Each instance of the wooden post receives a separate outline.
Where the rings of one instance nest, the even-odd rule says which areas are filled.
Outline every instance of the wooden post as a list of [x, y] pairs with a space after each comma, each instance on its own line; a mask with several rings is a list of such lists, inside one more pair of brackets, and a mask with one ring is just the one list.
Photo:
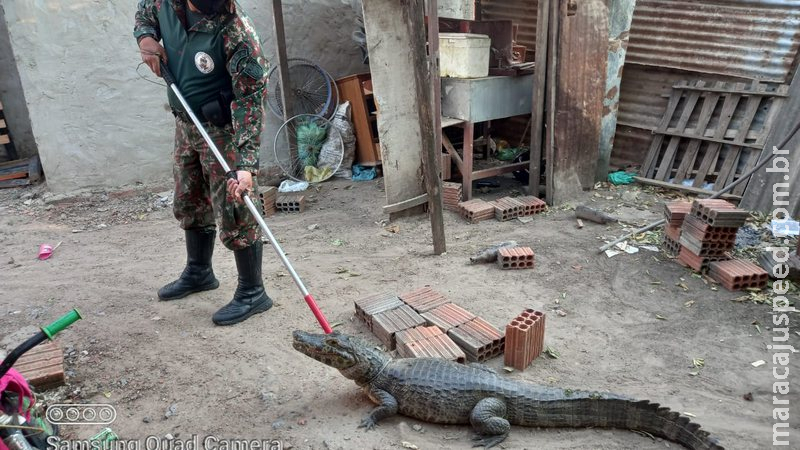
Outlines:
[[548, 28], [546, 78], [547, 78], [546, 89], [546, 100], [547, 104], [546, 123], [546, 134], [545, 138], [546, 144], [546, 202], [552, 205], [554, 193], [554, 184], [553, 180], [554, 172], [555, 140], [556, 90], [556, 82], [558, 58], [558, 51], [560, 12], [559, 0], [550, 0], [549, 11]]
[[283, 106], [284, 122], [293, 116], [293, 94], [288, 87], [290, 86], [284, 26], [282, 8], [282, 0], [270, 0], [272, 8], [272, 13], [274, 24], [273, 33], [273, 37], [276, 47], [276, 54], [275, 58], [281, 87], [280, 92], [281, 98], [281, 102]]
[[548, 29], [550, 13], [550, 0], [539, 0], [537, 14], [537, 31], [535, 57], [535, 82], [533, 94], [533, 111], [531, 125], [531, 134], [529, 176], [529, 195], [539, 196], [540, 176], [543, 138], [542, 137], [545, 122], [544, 107], [546, 93], [548, 58]]
[[424, 21], [424, 0], [411, 0], [409, 4], [409, 15], [412, 40], [412, 58], [414, 62], [419, 110], [419, 118], [422, 143], [422, 157], [434, 248], [434, 253], [438, 255], [446, 252], [446, 246], [444, 230], [440, 170], [442, 148], [441, 135], [441, 85], [439, 69], [439, 36], [437, 0], [428, 0], [428, 54], [427, 66], [424, 59], [426, 47]]

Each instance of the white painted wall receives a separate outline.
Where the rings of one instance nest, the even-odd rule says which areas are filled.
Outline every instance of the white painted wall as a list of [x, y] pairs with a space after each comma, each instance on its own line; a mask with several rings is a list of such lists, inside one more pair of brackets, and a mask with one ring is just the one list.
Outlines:
[[[136, 0], [3, 0], [3, 6], [11, 41], [31, 119], [31, 125], [50, 189], [57, 192], [93, 187], [117, 187], [139, 182], [163, 182], [171, 179], [171, 154], [174, 129], [172, 116], [166, 107], [166, 89], [144, 81], [135, 73], [140, 58], [132, 32]], [[283, 0], [288, 57], [304, 57], [318, 62], [335, 77], [368, 70], [361, 62], [361, 53], [350, 38], [361, 9], [359, 0]], [[272, 38], [273, 26], [268, 3], [256, 0], [240, 0], [241, 4], [253, 20], [269, 59], [275, 54]], [[270, 112], [262, 141], [262, 166], [269, 165], [272, 158], [272, 140], [280, 123]], [[139, 72], [149, 75], [149, 69], [142, 65]]]

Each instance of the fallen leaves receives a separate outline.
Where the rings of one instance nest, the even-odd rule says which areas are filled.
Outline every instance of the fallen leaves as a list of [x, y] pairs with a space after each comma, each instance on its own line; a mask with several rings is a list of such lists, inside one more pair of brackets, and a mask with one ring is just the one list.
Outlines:
[[545, 350], [545, 354], [554, 359], [556, 359], [560, 358], [560, 355], [558, 351], [549, 346], [547, 346]]

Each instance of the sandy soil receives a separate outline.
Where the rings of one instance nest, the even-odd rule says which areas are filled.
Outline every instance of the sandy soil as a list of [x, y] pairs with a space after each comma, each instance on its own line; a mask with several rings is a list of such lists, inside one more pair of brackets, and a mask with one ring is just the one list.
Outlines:
[[[265, 250], [264, 277], [276, 307], [234, 327], [215, 327], [210, 315], [229, 300], [237, 279], [232, 255], [219, 242], [213, 259], [221, 288], [174, 302], [157, 302], [155, 290], [181, 272], [184, 256], [182, 233], [158, 193], [169, 188], [141, 186], [123, 193], [98, 192], [61, 202], [42, 202], [42, 187], [0, 192], [0, 290], [3, 294], [0, 328], [6, 345], [18, 343], [32, 331], [76, 306], [85, 317], [57, 338], [67, 354], [68, 386], [50, 395], [61, 401], [112, 403], [119, 414], [111, 429], [124, 438], [207, 436], [276, 439], [297, 449], [402, 448], [404, 441], [421, 449], [471, 447], [469, 427], [431, 425], [399, 416], [387, 420], [370, 433], [355, 427], [372, 406], [357, 386], [334, 371], [296, 352], [290, 345], [292, 329], [319, 330], [293, 282], [268, 246]], [[322, 185], [304, 214], [277, 214], [268, 222], [331, 323], [339, 330], [377, 341], [354, 316], [353, 300], [378, 291], [402, 292], [429, 285], [500, 327], [527, 306], [548, 312], [546, 343], [560, 353], [560, 358], [539, 357], [525, 372], [504, 373], [500, 357], [487, 363], [510, 378], [577, 389], [606, 390], [653, 401], [696, 416], [696, 420], [731, 449], [765, 448], [771, 445], [771, 363], [756, 369], [750, 363], [770, 359], [771, 317], [768, 305], [734, 300], [744, 295], [719, 289], [659, 253], [645, 250], [609, 258], [596, 252], [603, 239], [621, 234], [622, 224], [576, 226], [571, 210], [554, 210], [528, 223], [487, 221], [473, 226], [446, 211], [447, 254], [433, 257], [429, 222], [424, 215], [388, 223], [380, 208], [384, 201], [381, 180], [359, 183], [336, 181]], [[623, 430], [549, 430], [514, 428], [504, 448], [576, 449], [626, 448], [654, 449], [679, 446]], [[660, 217], [662, 199], [634, 188], [587, 192], [585, 202], [619, 215], [627, 223], [641, 223]], [[500, 271], [493, 265], [468, 265], [469, 256], [484, 247], [509, 238], [535, 248], [536, 268], [532, 271]], [[49, 261], [36, 261], [38, 244], [63, 242]], [[85, 438], [99, 431], [99, 427], [65, 427], [66, 436]], [[791, 396], [795, 439], [800, 401], [796, 388]], [[799, 315], [792, 315], [792, 344], [800, 348]], [[509, 193], [505, 189], [478, 195], [488, 199]], [[698, 370], [691, 365], [694, 358], [703, 358], [706, 365]], [[791, 369], [800, 370], [797, 356]], [[752, 392], [753, 402], [742, 398]]]

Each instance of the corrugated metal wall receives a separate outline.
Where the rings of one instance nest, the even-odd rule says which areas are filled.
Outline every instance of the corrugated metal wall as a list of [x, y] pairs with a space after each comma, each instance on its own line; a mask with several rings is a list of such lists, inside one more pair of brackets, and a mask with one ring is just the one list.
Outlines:
[[[641, 164], [652, 139], [651, 132], [663, 114], [672, 85], [681, 80], [700, 79], [711, 81], [742, 81], [754, 79], [778, 83], [788, 83], [795, 68], [800, 41], [800, 0], [716, 0], [703, 2], [691, 1], [638, 0], [634, 14], [626, 62], [623, 73], [618, 124], [611, 161], [613, 165], [620, 166]], [[763, 115], [756, 119], [763, 120]]]

